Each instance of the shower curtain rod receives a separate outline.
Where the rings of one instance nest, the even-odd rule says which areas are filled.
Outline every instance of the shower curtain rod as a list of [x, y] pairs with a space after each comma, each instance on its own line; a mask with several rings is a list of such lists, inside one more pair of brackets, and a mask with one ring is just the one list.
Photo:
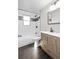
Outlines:
[[39, 13], [30, 12], [32, 11], [28, 11], [21, 9], [17, 9], [23, 11], [32, 13], [37, 14]]

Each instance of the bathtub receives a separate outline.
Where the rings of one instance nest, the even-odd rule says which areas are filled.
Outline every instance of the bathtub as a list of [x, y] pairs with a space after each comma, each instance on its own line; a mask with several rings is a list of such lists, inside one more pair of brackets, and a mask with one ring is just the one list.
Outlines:
[[26, 45], [33, 43], [36, 41], [40, 40], [40, 37], [36, 36], [24, 35], [19, 35], [18, 38], [18, 48], [19, 48]]

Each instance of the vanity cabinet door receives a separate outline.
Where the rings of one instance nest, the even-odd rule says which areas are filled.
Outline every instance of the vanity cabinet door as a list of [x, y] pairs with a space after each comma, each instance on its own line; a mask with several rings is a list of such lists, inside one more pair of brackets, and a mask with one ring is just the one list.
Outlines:
[[46, 52], [47, 50], [47, 38], [46, 34], [41, 33], [41, 46]]
[[56, 37], [57, 41], [56, 43], [57, 45], [57, 55], [60, 56], [60, 38]]
[[48, 34], [48, 50], [52, 55], [54, 55], [52, 54], [57, 55], [57, 49], [56, 42], [56, 38], [55, 40], [53, 36], [49, 36]]

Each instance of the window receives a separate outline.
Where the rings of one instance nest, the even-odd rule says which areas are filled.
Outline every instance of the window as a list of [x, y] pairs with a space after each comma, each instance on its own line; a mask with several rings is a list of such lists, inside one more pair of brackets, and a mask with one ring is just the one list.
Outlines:
[[25, 25], [30, 25], [30, 16], [23, 16], [24, 24]]

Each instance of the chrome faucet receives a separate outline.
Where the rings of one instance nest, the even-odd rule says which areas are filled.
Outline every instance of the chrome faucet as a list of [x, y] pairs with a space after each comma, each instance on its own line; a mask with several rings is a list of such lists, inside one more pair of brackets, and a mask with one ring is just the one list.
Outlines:
[[50, 32], [54, 32], [54, 31], [51, 26], [50, 31]]

